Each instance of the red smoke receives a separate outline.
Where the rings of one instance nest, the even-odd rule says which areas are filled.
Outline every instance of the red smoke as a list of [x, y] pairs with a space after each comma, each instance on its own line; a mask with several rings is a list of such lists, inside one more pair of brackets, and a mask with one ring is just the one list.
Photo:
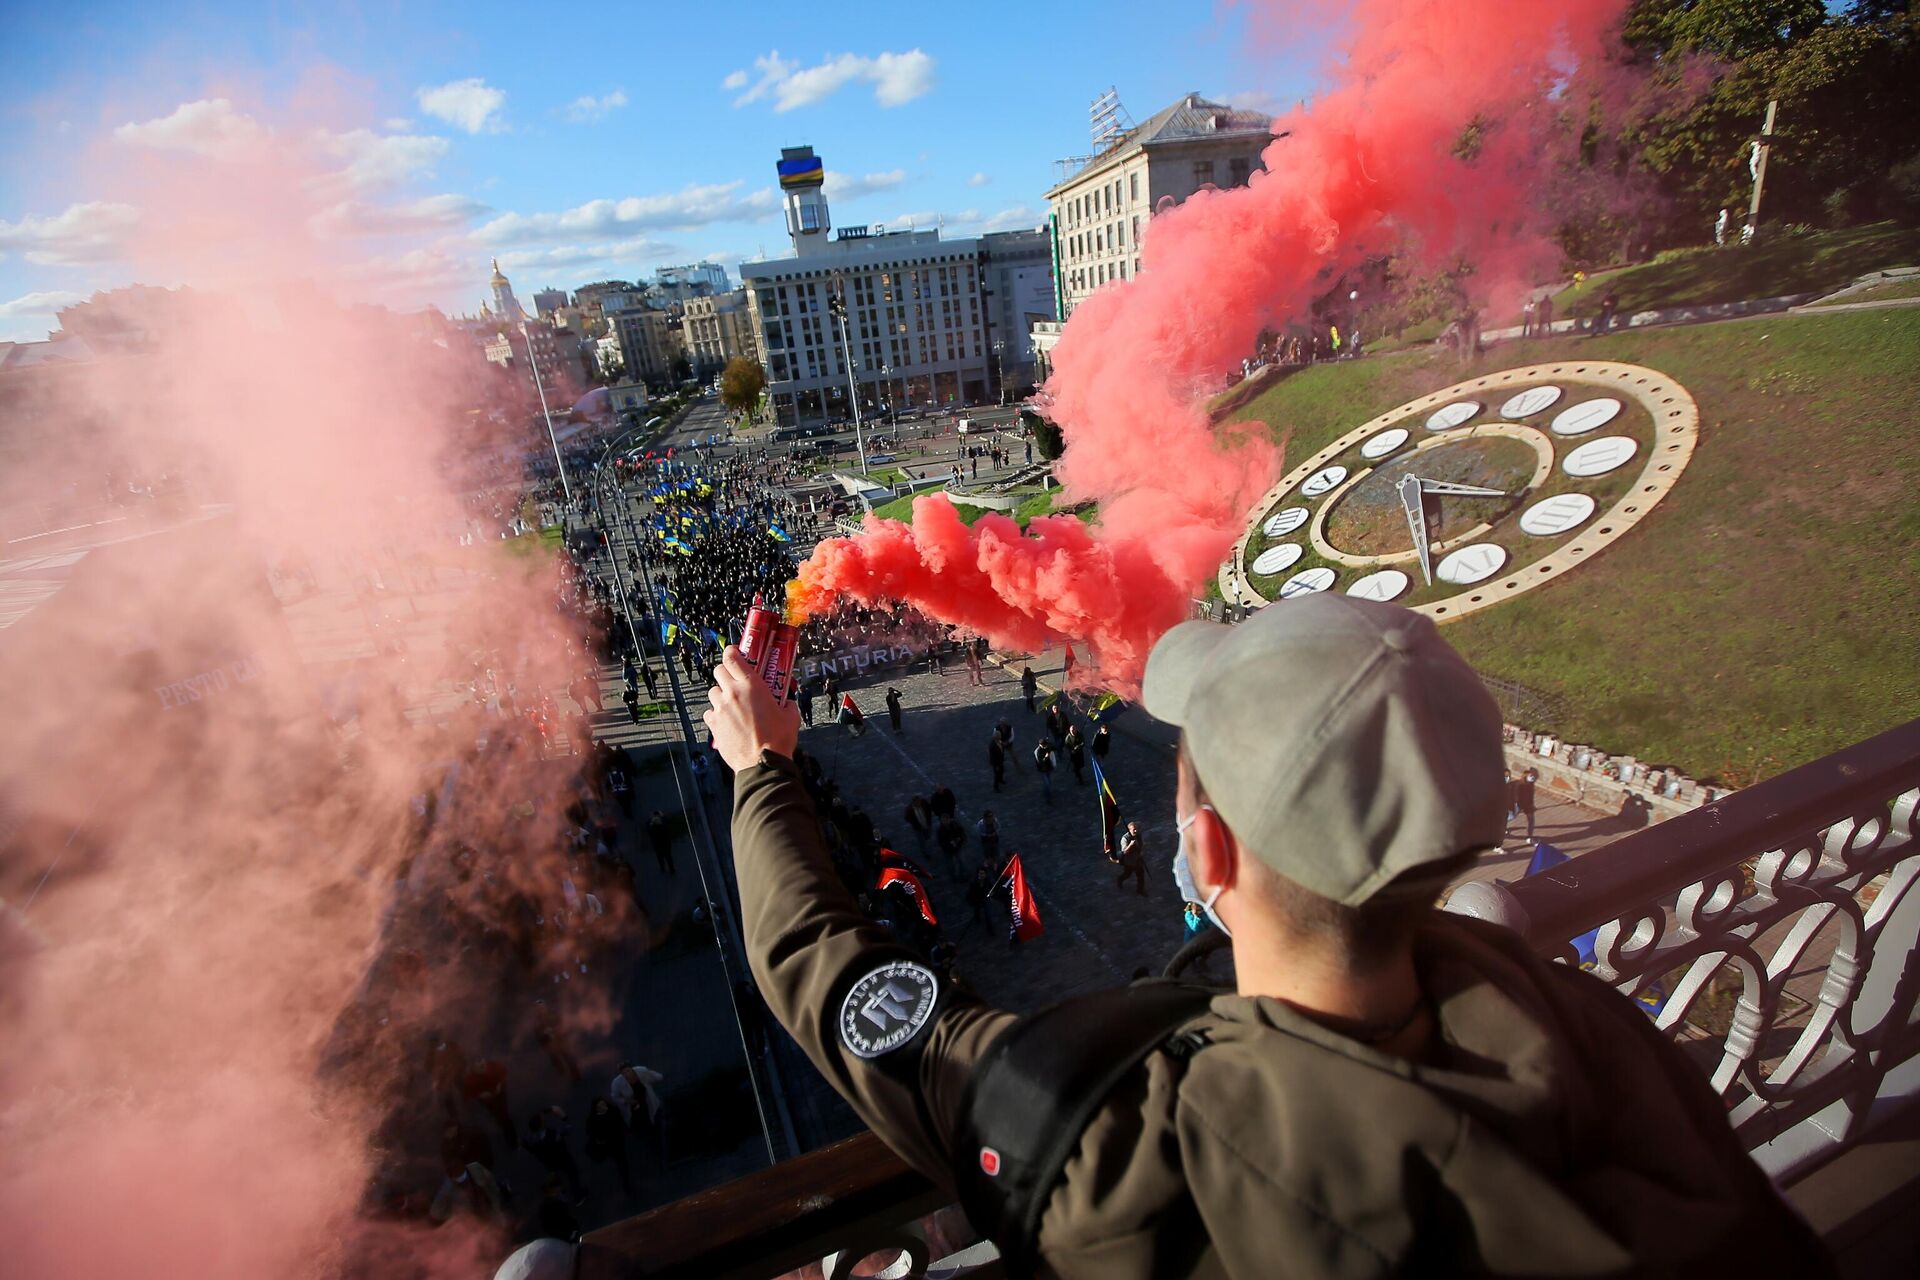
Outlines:
[[[242, 104], [222, 139], [162, 149], [102, 138], [82, 187], [140, 211], [129, 274], [195, 291], [120, 299], [144, 334], [128, 348], [0, 385], [0, 502], [11, 558], [43, 555], [60, 592], [0, 634], [0, 1154], [0, 1270], [25, 1278], [484, 1275], [506, 1249], [461, 1220], [436, 1233], [368, 1222], [369, 1186], [431, 1197], [439, 1176], [432, 1146], [385, 1128], [432, 1027], [488, 1056], [528, 1043], [526, 1027], [483, 1030], [498, 998], [489, 966], [474, 955], [413, 954], [403, 979], [392, 942], [418, 916], [481, 912], [482, 878], [451, 875], [453, 834], [476, 847], [498, 897], [519, 893], [548, 919], [561, 907], [563, 817], [574, 758], [499, 749], [512, 723], [475, 708], [468, 681], [490, 669], [528, 701], [585, 671], [578, 640], [555, 609], [554, 570], [507, 556], [464, 500], [494, 449], [468, 413], [487, 368], [435, 325], [346, 304], [379, 275], [367, 242], [324, 230], [349, 198], [335, 119], [268, 120]], [[605, 1017], [585, 979], [569, 983], [567, 1016]], [[85, 525], [121, 542], [60, 563]], [[432, 794], [440, 806], [433, 837], [421, 836], [412, 805]], [[517, 453], [507, 451], [499, 478], [518, 484]]]
[[[1188, 600], [1220, 563], [1278, 469], [1278, 453], [1263, 435], [1216, 429], [1203, 402], [1268, 329], [1302, 316], [1335, 276], [1372, 253], [1398, 247], [1433, 261], [1471, 260], [1483, 301], [1515, 293], [1549, 252], [1541, 230], [1528, 224], [1543, 167], [1539, 126], [1570, 71], [1601, 54], [1625, 0], [1361, 0], [1338, 7], [1352, 38], [1327, 90], [1310, 105], [1275, 121], [1263, 173], [1242, 189], [1201, 192], [1151, 223], [1139, 276], [1107, 284], [1074, 310], [1055, 353], [1048, 393], [1068, 446], [1056, 469], [1066, 503], [1098, 502], [1099, 522], [1089, 531], [1073, 516], [1037, 519], [1023, 538], [1006, 517], [986, 516], [968, 531], [943, 496], [917, 499], [912, 527], [870, 518], [861, 536], [824, 541], [801, 570], [790, 599], [801, 613], [817, 611], [841, 593], [866, 603], [895, 597], [1007, 646], [1030, 649], [1051, 638], [1084, 639], [1099, 658], [1101, 679], [1125, 690], [1135, 683], [1154, 639], [1186, 613]], [[1331, 5], [1258, 5], [1256, 28], [1284, 31], [1335, 11]], [[1479, 125], [1479, 146], [1469, 161], [1455, 154], [1470, 123]]]

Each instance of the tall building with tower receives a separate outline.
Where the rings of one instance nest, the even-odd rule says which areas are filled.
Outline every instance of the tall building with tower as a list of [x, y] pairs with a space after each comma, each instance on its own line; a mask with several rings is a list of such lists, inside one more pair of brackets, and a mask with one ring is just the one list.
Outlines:
[[509, 322], [517, 324], [526, 319], [525, 312], [515, 297], [508, 279], [501, 270], [497, 257], [492, 259], [492, 273], [490, 281], [494, 312]]
[[[740, 264], [772, 404], [784, 423], [851, 416], [849, 382], [857, 387], [862, 414], [917, 407], [991, 403], [1002, 394], [1003, 373], [994, 346], [994, 237], [943, 240], [940, 230], [892, 229], [880, 226], [833, 227], [824, 187], [824, 164], [811, 147], [783, 148], [777, 166], [793, 257]], [[1035, 246], [1012, 241], [1003, 244], [1000, 263], [1010, 281], [1020, 260], [1033, 258]], [[1001, 354], [1011, 362], [1015, 352], [1003, 336]], [[836, 305], [844, 307], [844, 333]]]
[[809, 145], [795, 148], [783, 148], [777, 166], [779, 182], [784, 198], [788, 233], [793, 242], [796, 255], [803, 258], [830, 251], [829, 233], [831, 225], [828, 204], [824, 195], [824, 164]]

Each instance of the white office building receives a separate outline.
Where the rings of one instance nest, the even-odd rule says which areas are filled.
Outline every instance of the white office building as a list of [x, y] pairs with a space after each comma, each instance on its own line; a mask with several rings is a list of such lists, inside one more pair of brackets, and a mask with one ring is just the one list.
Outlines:
[[[784, 149], [778, 166], [794, 257], [741, 264], [774, 406], [784, 422], [848, 416], [849, 354], [864, 413], [892, 406], [955, 406], [990, 402], [997, 396], [982, 276], [982, 241], [973, 239], [944, 240], [938, 230], [890, 230], [880, 227], [847, 227], [834, 234], [823, 190], [824, 167], [810, 146]], [[845, 337], [829, 305], [835, 297], [845, 300]]]

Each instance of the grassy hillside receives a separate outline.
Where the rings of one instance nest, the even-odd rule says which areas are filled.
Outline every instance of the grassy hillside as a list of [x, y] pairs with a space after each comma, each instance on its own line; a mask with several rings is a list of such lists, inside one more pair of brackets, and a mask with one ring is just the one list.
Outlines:
[[[1920, 265], [1920, 228], [1883, 223], [1793, 237], [1777, 231], [1753, 246], [1708, 246], [1664, 255], [1653, 262], [1596, 275], [1555, 295], [1556, 318], [1592, 315], [1608, 287], [1616, 291], [1622, 312], [1664, 307], [1700, 305], [1838, 289], [1868, 271], [1898, 265]], [[1518, 315], [1501, 322], [1518, 324]]]
[[1560, 709], [1554, 728], [1569, 738], [1740, 785], [1781, 771], [1920, 715], [1920, 386], [1920, 308], [1776, 317], [1686, 328], [1504, 344], [1468, 367], [1429, 351], [1312, 368], [1290, 375], [1231, 416], [1264, 421], [1296, 462], [1375, 413], [1469, 376], [1552, 359], [1579, 357], [1647, 364], [1681, 380], [1703, 412], [1699, 450], [1676, 489], [1639, 528], [1577, 573], [1447, 627], [1446, 635], [1480, 670], [1534, 688]]

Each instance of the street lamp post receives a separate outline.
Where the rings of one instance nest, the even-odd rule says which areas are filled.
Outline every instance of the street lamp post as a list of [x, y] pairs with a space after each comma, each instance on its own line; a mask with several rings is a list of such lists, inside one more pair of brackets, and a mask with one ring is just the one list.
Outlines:
[[842, 339], [843, 355], [846, 364], [849, 383], [849, 393], [856, 435], [856, 446], [860, 456], [862, 476], [869, 474], [865, 448], [854, 367], [851, 359], [846, 310], [843, 290], [831, 296], [829, 300], [830, 313], [838, 320]]
[[[568, 508], [572, 509], [573, 501], [570, 485], [558, 445], [549, 409], [527, 325], [523, 320], [520, 327], [528, 350], [529, 362], [555, 458]], [[567, 521], [563, 517], [563, 531]]]
[[883, 364], [881, 371], [883, 376], [883, 391], [887, 411], [889, 428], [893, 430], [897, 425], [894, 410], [894, 403], [891, 392], [891, 375], [892, 371], [890, 365]]
[[992, 344], [996, 359], [998, 404], [1003, 407], [1007, 402], [1004, 359], [1005, 341], [998, 339]]

